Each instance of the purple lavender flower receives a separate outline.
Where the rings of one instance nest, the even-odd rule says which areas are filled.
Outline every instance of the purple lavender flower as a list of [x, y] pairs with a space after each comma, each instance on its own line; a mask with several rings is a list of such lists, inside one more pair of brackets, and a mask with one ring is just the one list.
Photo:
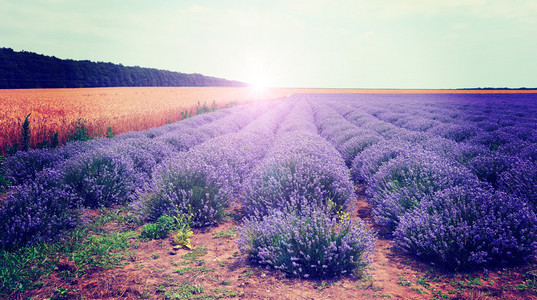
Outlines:
[[240, 229], [239, 249], [250, 256], [257, 263], [271, 267], [282, 271], [293, 277], [316, 278], [330, 278], [350, 274], [368, 263], [368, 258], [375, 248], [375, 237], [361, 221], [354, 222], [349, 219], [338, 220], [334, 217], [317, 210], [311, 210], [304, 214], [286, 213], [274, 211], [263, 218], [252, 217], [245, 219], [243, 225]]
[[79, 225], [79, 215], [76, 209], [80, 200], [70, 188], [62, 183], [63, 173], [47, 168], [37, 174], [35, 180], [13, 187], [8, 193], [5, 199], [0, 202], [0, 248], [9, 248], [21, 246], [39, 241], [54, 241], [67, 231]]
[[450, 268], [460, 269], [486, 266], [524, 261], [534, 254], [537, 249], [537, 237], [534, 233], [537, 229], [537, 217], [530, 207], [517, 198], [501, 192], [495, 192], [473, 186], [458, 186], [441, 191], [430, 197], [421, 201], [419, 207], [403, 216], [394, 234], [394, 239], [398, 247], [423, 259], [429, 260]]

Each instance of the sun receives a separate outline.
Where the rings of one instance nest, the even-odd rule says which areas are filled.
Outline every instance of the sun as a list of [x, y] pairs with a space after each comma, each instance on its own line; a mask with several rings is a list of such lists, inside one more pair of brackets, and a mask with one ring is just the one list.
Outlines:
[[258, 93], [264, 92], [266, 90], [267, 86], [267, 80], [262, 76], [257, 76], [250, 81], [250, 85], [253, 90]]
[[247, 74], [245, 82], [247, 82], [255, 95], [260, 96], [266, 93], [270, 84], [271, 77], [270, 74], [272, 74], [271, 65], [267, 61], [266, 57], [260, 56], [255, 57], [251, 57], [248, 62], [246, 70]]

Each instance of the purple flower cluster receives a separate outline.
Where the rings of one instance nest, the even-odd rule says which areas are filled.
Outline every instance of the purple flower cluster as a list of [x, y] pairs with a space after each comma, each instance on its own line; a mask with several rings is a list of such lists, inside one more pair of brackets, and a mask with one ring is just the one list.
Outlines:
[[[238, 106], [231, 108], [229, 113], [224, 116], [213, 121], [196, 127], [181, 127], [181, 130], [172, 127], [166, 132], [154, 138], [163, 141], [171, 145], [177, 151], [186, 151], [194, 146], [202, 143], [218, 136], [237, 132], [246, 126], [266, 110], [270, 105], [264, 102], [260, 102], [247, 106]], [[181, 122], [176, 123], [180, 124]]]
[[57, 151], [46, 149], [32, 149], [27, 151], [19, 151], [15, 154], [6, 158], [3, 166], [6, 179], [10, 180], [12, 185], [19, 185], [34, 180], [39, 172], [46, 168], [54, 167], [63, 157], [60, 156]]
[[178, 209], [180, 213], [192, 215], [192, 226], [202, 227], [216, 224], [222, 220], [224, 211], [230, 200], [238, 196], [248, 175], [259, 160], [263, 159], [267, 150], [271, 147], [275, 131], [290, 106], [286, 103], [281, 103], [268, 111], [236, 133], [227, 134], [211, 139], [167, 160], [163, 161], [154, 171], [152, 184], [147, 195], [143, 195], [140, 201], [136, 204], [142, 212], [147, 213], [151, 219], [155, 219], [162, 215], [172, 212]]
[[471, 173], [457, 164], [444, 160], [433, 153], [417, 149], [409, 155], [403, 155], [389, 161], [380, 167], [371, 180], [366, 190], [374, 206], [373, 214], [377, 222], [385, 226], [390, 232], [396, 228], [399, 218], [412, 209], [425, 197], [433, 194], [437, 191], [457, 186], [470, 185], [475, 185], [477, 181]]
[[300, 214], [291, 212], [284, 213], [277, 210], [262, 218], [254, 217], [245, 220], [240, 232], [239, 248], [243, 253], [247, 253], [256, 263], [277, 269], [293, 277], [314, 278], [326, 278], [345, 275], [350, 275], [368, 262], [368, 258], [375, 248], [375, 237], [361, 221], [354, 222], [349, 219], [339, 219], [328, 215], [323, 211], [312, 210]]
[[150, 218], [154, 220], [163, 215], [173, 213], [180, 213], [191, 216], [191, 225], [194, 227], [203, 227], [215, 224], [222, 220], [227, 200], [219, 192], [218, 185], [211, 178], [211, 168], [207, 165], [191, 165], [177, 164], [181, 160], [177, 160], [157, 170], [155, 182], [152, 190], [142, 199], [143, 210], [148, 213]]
[[401, 218], [400, 223], [393, 235], [397, 246], [421, 258], [430, 260], [450, 268], [462, 269], [492, 265], [501, 265], [523, 261], [533, 255], [537, 249], [537, 216], [525, 202], [517, 198], [501, 192], [495, 192], [477, 187], [465, 186], [460, 186], [441, 191], [421, 201], [418, 207]]
[[122, 204], [131, 200], [138, 185], [143, 183], [135, 171], [131, 158], [108, 148], [102, 148], [84, 153], [65, 162], [63, 181], [76, 192], [83, 201], [83, 205], [87, 207], [97, 208], [103, 206], [109, 206], [117, 204]]
[[511, 168], [507, 171], [500, 174], [498, 181], [499, 189], [509, 193], [526, 201], [533, 207], [534, 211], [537, 211], [537, 162], [532, 162], [520, 160], [511, 165]]
[[275, 137], [274, 144], [260, 164], [255, 168], [245, 186], [244, 194], [241, 199], [242, 207], [246, 214], [259, 216], [266, 215], [273, 210], [290, 211], [298, 211], [312, 207], [323, 208], [329, 208], [328, 201], [332, 202], [335, 206], [344, 210], [348, 209], [354, 196], [349, 172], [339, 154], [331, 144], [317, 134], [311, 109], [307, 103], [302, 101], [297, 103], [281, 125]]
[[[4, 166], [4, 171], [14, 185], [6, 200], [2, 209], [13, 214], [6, 221], [13, 221], [15, 225], [4, 230], [0, 243], [7, 245], [12, 245], [41, 240], [49, 240], [65, 229], [73, 227], [75, 222], [66, 208], [64, 214], [56, 213], [57, 202], [72, 208], [78, 205], [93, 207], [108, 206], [132, 201], [139, 194], [147, 194], [155, 169], [169, 167], [164, 162], [172, 162], [178, 155], [178, 151], [185, 151], [208, 140], [218, 140], [214, 137], [234, 133], [243, 128], [273, 105], [267, 102], [260, 102], [255, 104], [240, 106], [190, 118], [185, 121], [142, 132], [121, 134], [112, 139], [94, 139], [89, 141], [69, 143], [58, 149], [29, 150], [8, 158]], [[186, 196], [202, 198], [201, 207], [191, 205], [188, 209], [196, 211], [206, 209], [214, 215], [222, 215], [223, 200], [214, 202], [212, 198], [215, 190], [221, 195], [226, 192], [224, 178], [231, 183], [235, 178], [225, 178], [223, 172], [218, 172], [220, 165], [212, 165], [202, 159], [210, 156], [212, 152], [219, 152], [222, 148], [214, 147], [204, 155], [204, 158], [191, 154], [190, 159], [199, 160], [208, 167], [186, 169], [187, 183], [197, 187]], [[192, 133], [196, 136], [192, 141], [175, 148], [166, 138], [174, 135], [187, 136]], [[42, 172], [54, 173], [57, 185], [43, 184]], [[198, 225], [212, 224], [213, 217], [203, 217], [197, 218]], [[29, 209], [27, 214], [22, 207], [30, 205], [48, 205], [38, 211]], [[43, 231], [38, 228], [48, 221], [51, 227]], [[228, 156], [244, 157], [239, 153], [228, 152]], [[177, 198], [182, 195], [174, 195], [167, 189], [168, 196]], [[52, 221], [43, 215], [50, 213]], [[200, 148], [199, 153], [210, 149]], [[62, 200], [51, 199], [55, 195]], [[251, 149], [255, 149], [254, 145], [247, 144]], [[165, 210], [166, 206], [161, 206], [159, 210]], [[238, 149], [243, 146], [234, 145]], [[23, 228], [31, 228], [30, 232]], [[20, 218], [26, 218], [24, 223]], [[226, 143], [226, 139], [219, 142]]]
[[367, 258], [374, 249], [375, 237], [369, 232], [361, 221], [355, 222], [344, 216], [344, 212], [350, 209], [354, 197], [350, 174], [337, 150], [327, 141], [318, 135], [313, 113], [308, 102], [298, 100], [280, 126], [275, 136], [273, 145], [245, 183], [241, 202], [243, 210], [247, 215], [240, 230], [239, 248], [257, 263], [280, 270], [291, 276], [310, 278], [325, 278], [350, 274], [367, 263]]
[[11, 248], [28, 244], [38, 241], [49, 241], [59, 236], [66, 231], [78, 225], [79, 221], [79, 215], [76, 209], [79, 198], [67, 187], [62, 184], [63, 173], [47, 168], [37, 174], [35, 180], [13, 187], [4, 199], [0, 201], [0, 248]]
[[[346, 151], [341, 145], [350, 139], [348, 132], [365, 132], [381, 138], [359, 151], [352, 161], [351, 170], [354, 179], [367, 185], [367, 193], [374, 207], [373, 211], [375, 219], [390, 231], [395, 230], [394, 240], [404, 249], [421, 257], [458, 267], [479, 266], [515, 261], [535, 253], [535, 217], [531, 207], [535, 207], [537, 131], [537, 104], [535, 95], [446, 95], [323, 95], [316, 98], [316, 122], [321, 134], [333, 143], [344, 157]], [[472, 240], [465, 244], [460, 241]]]

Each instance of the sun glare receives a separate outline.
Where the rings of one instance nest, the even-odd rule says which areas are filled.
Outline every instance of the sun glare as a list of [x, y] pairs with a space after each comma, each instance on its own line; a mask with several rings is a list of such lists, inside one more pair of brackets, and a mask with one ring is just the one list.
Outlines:
[[251, 81], [250, 86], [251, 84], [252, 89], [257, 92], [263, 92], [267, 87], [266, 80], [260, 77], [257, 78]]
[[251, 88], [254, 95], [260, 98], [267, 92], [268, 85], [270, 84], [270, 80], [269, 75], [271, 72], [270, 68], [266, 61], [263, 57], [256, 57], [254, 58], [250, 58], [248, 65], [248, 72], [249, 74], [246, 82], [248, 82]]

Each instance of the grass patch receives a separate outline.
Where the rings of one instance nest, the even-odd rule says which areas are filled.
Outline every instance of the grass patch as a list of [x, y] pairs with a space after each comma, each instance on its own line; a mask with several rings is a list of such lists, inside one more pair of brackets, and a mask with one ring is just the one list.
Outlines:
[[398, 279], [397, 284], [401, 285], [402, 286], [411, 286], [412, 284], [412, 283], [401, 276]]
[[203, 256], [207, 254], [207, 251], [205, 246], [199, 246], [201, 247], [196, 247], [194, 248], [189, 252], [183, 255], [182, 258], [188, 261], [192, 262], [198, 258]]
[[205, 289], [203, 285], [198, 285], [183, 284], [172, 287], [159, 287], [163, 292], [164, 290], [164, 295], [165, 299], [193, 299], [194, 297], [205, 293]]
[[172, 272], [181, 275], [191, 273], [207, 273], [212, 271], [214, 270], [205, 266], [201, 266], [197, 267], [186, 267], [177, 269]]
[[122, 261], [128, 258], [133, 254], [127, 250], [131, 247], [131, 239], [138, 237], [137, 233], [130, 231], [106, 233], [101, 227], [112, 222], [128, 223], [130, 217], [124, 214], [124, 208], [112, 210], [91, 220], [86, 226], [73, 231], [61, 241], [53, 243], [38, 243], [9, 251], [0, 249], [0, 298], [5, 297], [15, 292], [35, 289], [44, 286], [42, 279], [51, 275], [56, 270], [63, 278], [75, 278], [85, 273], [86, 269], [97, 268], [109, 269], [120, 266]]
[[217, 231], [213, 232], [213, 237], [216, 238], [232, 238], [237, 236], [238, 234], [236, 226], [231, 229], [226, 231]]
[[419, 288], [411, 287], [410, 289], [418, 293], [419, 294], [429, 294], [424, 290]]

